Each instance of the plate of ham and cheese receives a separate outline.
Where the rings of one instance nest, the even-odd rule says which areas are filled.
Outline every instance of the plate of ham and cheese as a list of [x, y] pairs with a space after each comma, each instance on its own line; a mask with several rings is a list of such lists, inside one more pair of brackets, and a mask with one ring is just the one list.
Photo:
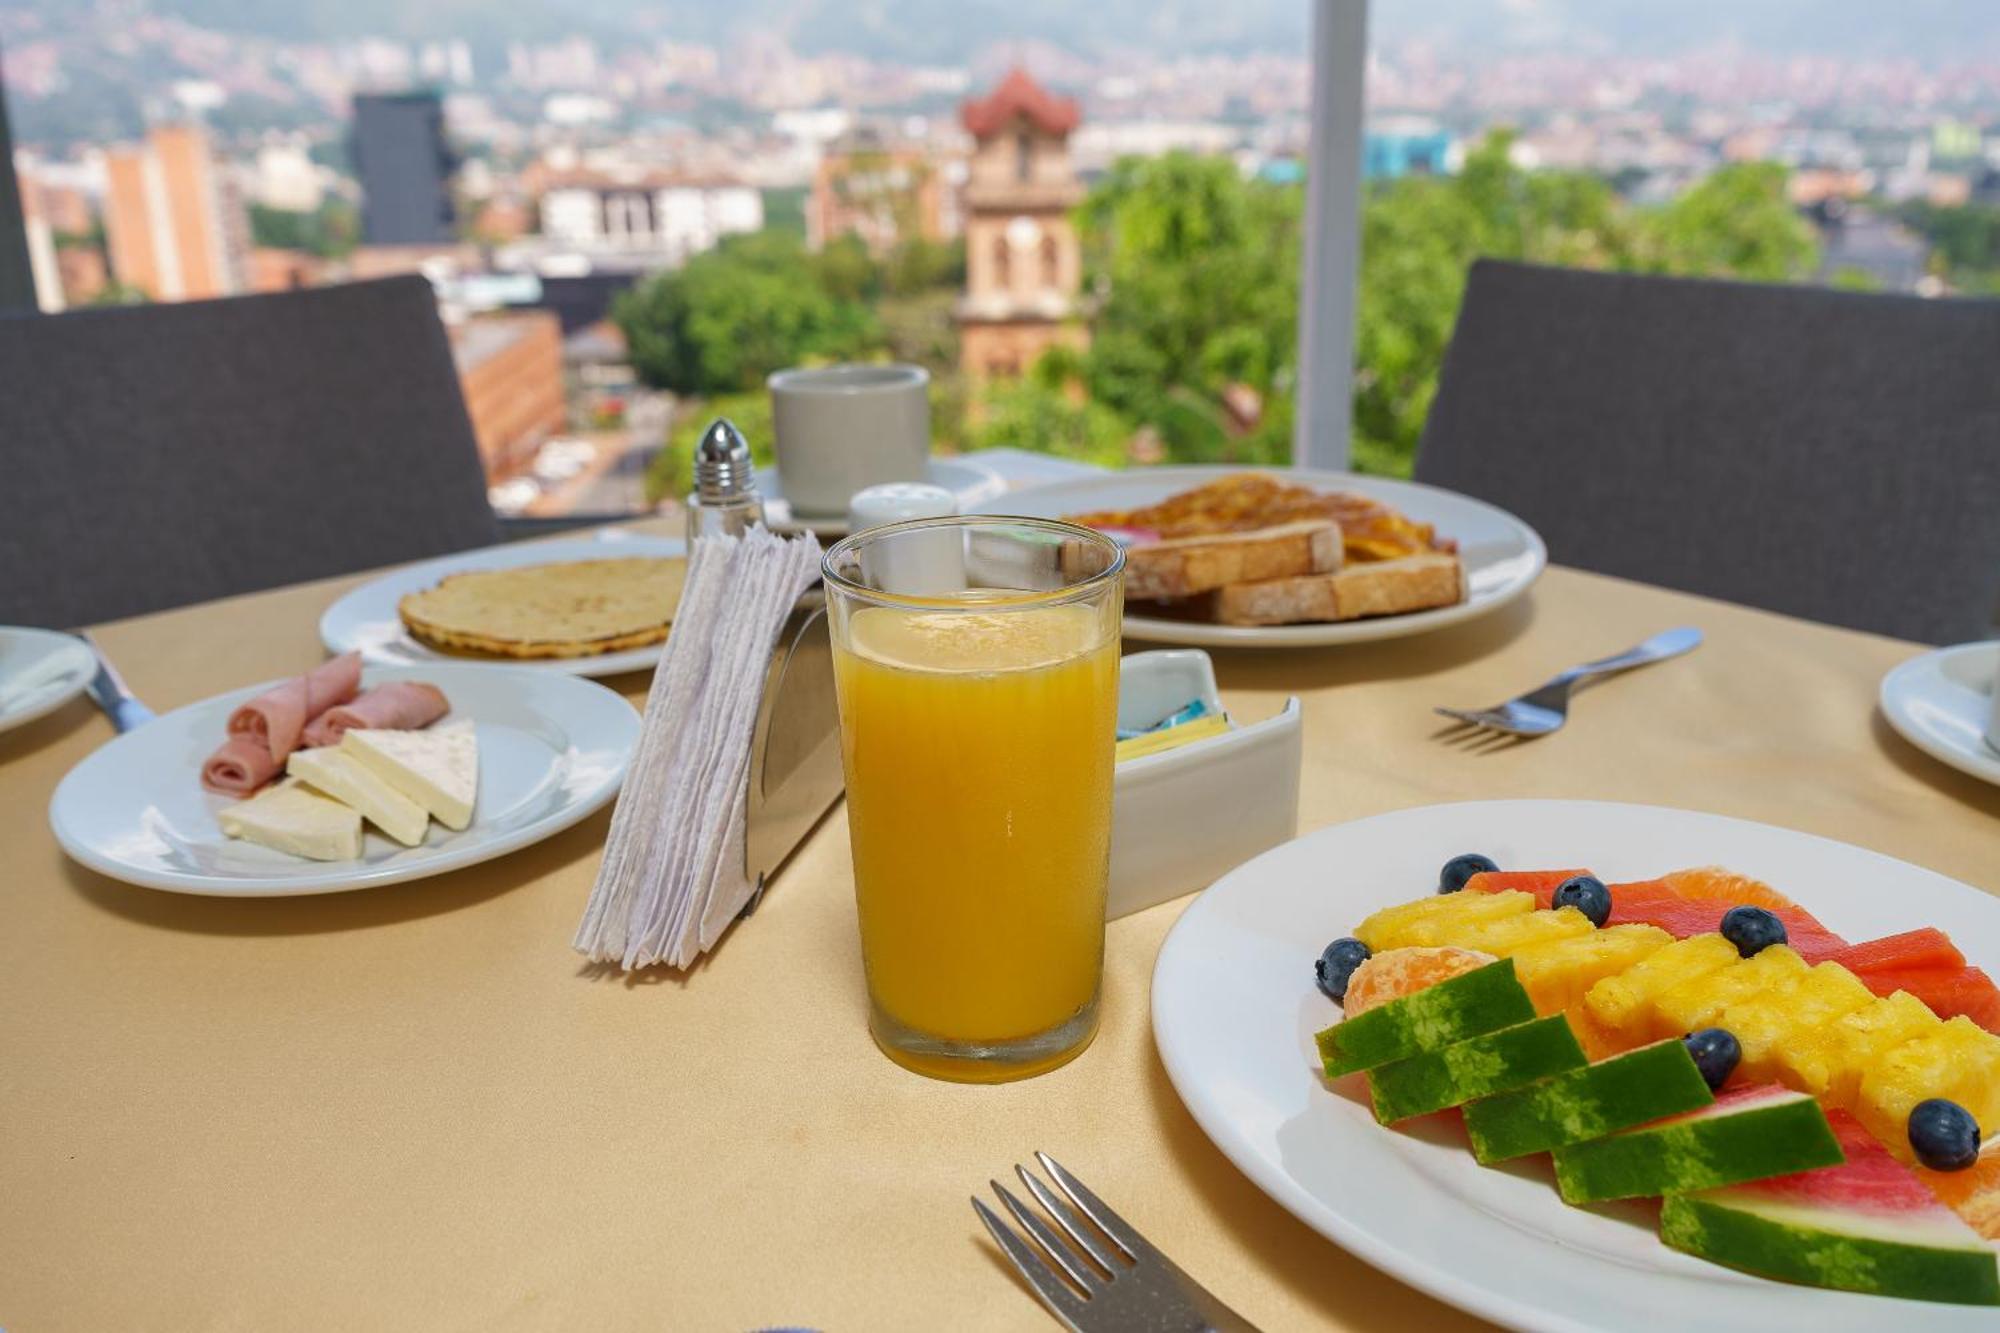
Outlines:
[[563, 831], [610, 802], [620, 785], [638, 736], [639, 715], [619, 694], [581, 678], [518, 668], [438, 664], [416, 667], [366, 667], [357, 654], [343, 654], [300, 676], [241, 689], [181, 708], [114, 739], [77, 765], [59, 784], [49, 810], [57, 840], [73, 859], [102, 874], [144, 887], [216, 896], [288, 896], [374, 887], [422, 878], [502, 856]]

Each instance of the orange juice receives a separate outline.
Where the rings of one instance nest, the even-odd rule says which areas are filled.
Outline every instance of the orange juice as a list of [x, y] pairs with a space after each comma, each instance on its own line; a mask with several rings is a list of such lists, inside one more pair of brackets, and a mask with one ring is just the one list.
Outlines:
[[[852, 612], [835, 658], [862, 947], [879, 1040], [891, 1057], [922, 1072], [973, 1079], [1015, 1077], [1063, 1063], [1093, 1034], [1102, 960], [1118, 674], [1117, 610], [1074, 604], [1006, 609], [921, 610], [870, 606]], [[1034, 1063], [982, 1067], [951, 1051], [997, 1049], [1064, 1028], [1076, 1024], [1075, 1038]]]

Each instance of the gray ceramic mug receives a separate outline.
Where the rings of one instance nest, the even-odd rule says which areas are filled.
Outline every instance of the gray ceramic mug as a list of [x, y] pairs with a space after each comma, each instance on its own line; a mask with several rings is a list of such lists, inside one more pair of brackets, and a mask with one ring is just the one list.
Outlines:
[[776, 458], [785, 500], [795, 514], [829, 517], [845, 515], [853, 493], [879, 483], [924, 481], [930, 446], [929, 374], [922, 366], [849, 364], [777, 371], [767, 378], [773, 409]]

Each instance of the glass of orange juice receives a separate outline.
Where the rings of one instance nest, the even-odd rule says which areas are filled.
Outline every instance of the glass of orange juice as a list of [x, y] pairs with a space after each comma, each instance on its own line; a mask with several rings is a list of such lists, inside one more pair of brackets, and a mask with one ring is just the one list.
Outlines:
[[1066, 1063], [1095, 1036], [1101, 985], [1118, 681], [1123, 554], [1110, 538], [1069, 524], [1024, 518], [952, 517], [896, 524], [856, 534], [832, 546], [825, 559], [859, 922], [874, 1038], [889, 1058], [928, 1076], [985, 1083], [1027, 1077]]

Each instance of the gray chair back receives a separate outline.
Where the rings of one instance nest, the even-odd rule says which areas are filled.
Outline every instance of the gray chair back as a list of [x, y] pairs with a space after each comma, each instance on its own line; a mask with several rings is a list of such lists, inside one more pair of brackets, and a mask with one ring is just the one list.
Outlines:
[[1836, 624], [1937, 644], [1986, 637], [2000, 591], [2000, 300], [1951, 300], [1560, 270], [1481, 260], [1474, 266], [1415, 467], [1418, 479], [1488, 499], [1534, 524], [1558, 562]]
[[412, 276], [286, 294], [0, 318], [0, 622], [69, 627], [493, 543], [499, 536], [449, 348], [428, 282]]

